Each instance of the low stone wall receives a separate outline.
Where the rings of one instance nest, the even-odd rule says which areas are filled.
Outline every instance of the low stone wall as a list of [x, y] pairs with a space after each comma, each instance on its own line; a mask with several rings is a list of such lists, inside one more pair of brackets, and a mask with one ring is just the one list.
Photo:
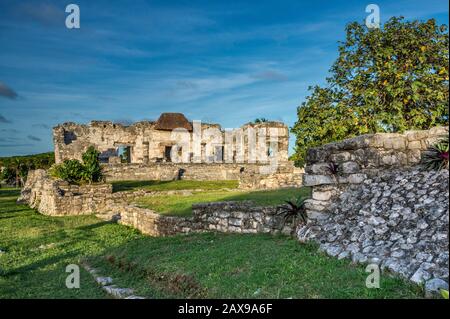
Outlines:
[[112, 195], [112, 185], [108, 184], [97, 184], [77, 186], [78, 185], [69, 185], [68, 183], [50, 178], [45, 170], [39, 169], [28, 173], [27, 181], [21, 193], [21, 197], [17, 201], [29, 204], [29, 206], [36, 209], [43, 214], [56, 216], [92, 214], [92, 212], [100, 211], [105, 208], [108, 203], [107, 199]]
[[302, 168], [298, 168], [294, 166], [294, 163], [289, 161], [278, 164], [274, 172], [267, 172], [267, 174], [262, 174], [259, 167], [249, 167], [240, 174], [239, 179], [239, 188], [244, 189], [273, 189], [294, 187], [298, 187], [302, 186], [302, 179], [304, 171]]
[[174, 194], [187, 195], [190, 191], [183, 190], [175, 191], [159, 192], [140, 190], [133, 192], [122, 192], [112, 193], [111, 184], [71, 185], [63, 181], [51, 179], [43, 169], [30, 172], [25, 186], [18, 201], [26, 203], [43, 214], [54, 216], [91, 214], [96, 213], [100, 218], [114, 219], [125, 225], [133, 227], [148, 235], [155, 236], [164, 236], [184, 233], [213, 230], [222, 232], [245, 233], [276, 233], [293, 234], [296, 228], [295, 221], [289, 220], [285, 222], [281, 216], [277, 214], [278, 207], [260, 207], [251, 202], [223, 202], [199, 204], [193, 205], [193, 217], [175, 217], [161, 215], [150, 209], [145, 209], [129, 203], [132, 199], [139, 197], [166, 194]]
[[193, 204], [193, 220], [200, 222], [203, 229], [223, 232], [240, 233], [267, 233], [276, 234], [281, 233], [289, 235], [294, 233], [297, 226], [297, 221], [290, 219], [284, 221], [282, 216], [278, 214], [279, 208], [275, 206], [256, 206], [252, 201], [231, 201], [227, 202], [217, 202], [197, 204]]
[[239, 188], [246, 189], [271, 189], [283, 187], [296, 187], [301, 186], [303, 171], [295, 167], [291, 161], [278, 163], [275, 172], [268, 172], [266, 175], [264, 170], [269, 165], [257, 164], [225, 164], [213, 163], [209, 164], [199, 163], [200, 164], [192, 163], [160, 163], [138, 164], [103, 164], [103, 170], [106, 181], [137, 180], [178, 180], [176, 179], [207, 181], [210, 180], [239, 180]]
[[36, 209], [42, 214], [55, 216], [74, 215], [82, 215], [96, 213], [102, 213], [117, 205], [124, 205], [136, 198], [144, 196], [160, 195], [164, 194], [171, 195], [186, 195], [192, 192], [188, 190], [152, 191], [141, 189], [134, 191], [117, 192], [113, 193], [111, 184], [103, 183], [76, 185], [71, 185], [61, 180], [56, 180], [50, 177], [45, 170], [40, 169], [29, 172], [26, 184], [22, 190], [21, 195], [18, 201], [27, 204]]
[[242, 171], [254, 166], [259, 166], [256, 164], [223, 164], [213, 163], [209, 164], [199, 163], [149, 163], [147, 164], [107, 164], [103, 165], [103, 170], [107, 181], [132, 180], [173, 180], [177, 179], [198, 180], [238, 180], [241, 172]]
[[111, 208], [110, 212], [113, 216], [120, 214], [119, 224], [130, 226], [138, 230], [144, 234], [152, 236], [167, 236], [182, 233], [187, 233], [196, 231], [200, 231], [200, 224], [196, 223], [190, 218], [167, 216], [161, 215], [150, 209], [141, 208], [135, 205], [123, 205]]
[[[422, 282], [434, 277], [448, 278], [448, 222], [449, 218], [448, 191], [448, 170], [426, 172], [418, 165], [422, 152], [431, 144], [443, 136], [448, 135], [448, 127], [439, 127], [426, 131], [412, 131], [401, 134], [380, 134], [366, 135], [308, 150], [304, 179], [304, 185], [312, 187], [312, 199], [306, 201], [306, 206], [309, 220], [307, 225], [299, 229], [298, 236], [301, 241], [308, 240], [316, 240], [328, 254], [341, 258], [350, 257], [356, 262], [375, 262], [388, 269], [417, 282]], [[337, 165], [337, 173], [329, 169], [331, 163]]]
[[141, 208], [135, 205], [122, 205], [111, 209], [111, 215], [121, 214], [119, 223], [138, 229], [143, 233], [152, 236], [165, 236], [184, 233], [210, 231], [214, 231], [230, 233], [266, 233], [275, 234], [282, 233], [288, 235], [293, 235], [297, 226], [297, 222], [291, 219], [285, 222], [281, 216], [277, 214], [278, 207], [257, 207], [254, 203], [247, 201], [231, 201], [227, 202], [218, 202], [197, 204], [193, 205], [193, 217], [187, 217], [163, 216], [150, 209]]

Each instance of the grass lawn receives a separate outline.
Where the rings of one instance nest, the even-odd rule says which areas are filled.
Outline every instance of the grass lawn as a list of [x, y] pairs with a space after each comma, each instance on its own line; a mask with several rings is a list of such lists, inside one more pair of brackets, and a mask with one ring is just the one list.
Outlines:
[[0, 250], [4, 252], [0, 254], [0, 298], [105, 298], [106, 296], [93, 280], [91, 276], [81, 268], [81, 289], [67, 289], [64, 284], [68, 274], [64, 271], [68, 264], [77, 264], [83, 256], [99, 254], [108, 248], [117, 247], [131, 240], [143, 237], [137, 231], [115, 224], [104, 222], [92, 216], [50, 217], [39, 214], [25, 205], [17, 205], [15, 202], [19, 194], [18, 190], [1, 188], [0, 193]]
[[114, 283], [121, 287], [134, 288], [137, 294], [155, 298], [174, 297], [199, 297], [312, 298], [413, 298], [422, 296], [422, 289], [400, 279], [382, 275], [381, 289], [365, 289], [366, 274], [363, 267], [351, 265], [349, 261], [329, 257], [317, 252], [316, 246], [300, 244], [292, 238], [266, 235], [248, 235], [207, 233], [159, 238], [147, 237], [128, 227], [99, 220], [92, 216], [54, 217], [42, 216], [26, 206], [14, 204], [19, 192], [12, 189], [0, 189], [0, 283], [0, 298], [107, 298], [103, 291], [96, 285], [91, 276], [81, 268], [81, 289], [69, 289], [65, 288], [66, 266], [86, 259], [104, 275], [114, 277]]
[[153, 209], [161, 214], [175, 216], [188, 216], [192, 214], [192, 204], [204, 202], [233, 201], [251, 200], [257, 205], [276, 205], [284, 203], [284, 201], [301, 196], [306, 197], [310, 196], [311, 188], [290, 188], [266, 191], [218, 191], [196, 192], [189, 196], [171, 195], [141, 197], [135, 201], [139, 206]]
[[153, 191], [185, 190], [201, 189], [204, 190], [215, 190], [228, 188], [233, 189], [238, 187], [238, 181], [233, 180], [219, 181], [202, 181], [180, 180], [174, 181], [122, 181], [112, 182], [114, 192], [123, 191], [132, 191], [142, 189]]
[[398, 278], [382, 276], [380, 289], [369, 289], [365, 287], [365, 281], [368, 274], [364, 271], [364, 267], [351, 265], [348, 260], [340, 260], [318, 253], [315, 245], [301, 244], [293, 238], [267, 235], [203, 233], [192, 235], [181, 235], [163, 238], [145, 238], [131, 242], [90, 260], [91, 264], [116, 278], [121, 286], [132, 286], [139, 295], [155, 298], [412, 298], [421, 296], [421, 289]]

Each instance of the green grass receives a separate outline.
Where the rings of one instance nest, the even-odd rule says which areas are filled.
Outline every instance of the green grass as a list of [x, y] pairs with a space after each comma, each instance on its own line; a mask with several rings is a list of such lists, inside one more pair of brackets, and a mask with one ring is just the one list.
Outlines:
[[91, 264], [116, 278], [120, 278], [119, 285], [124, 286], [132, 286], [139, 295], [155, 298], [376, 298], [413, 298], [422, 296], [419, 287], [387, 275], [381, 276], [381, 289], [369, 289], [365, 287], [366, 273], [363, 267], [351, 265], [348, 260], [340, 260], [318, 253], [315, 245], [301, 244], [297, 241], [286, 237], [266, 235], [245, 235], [210, 233], [159, 238], [147, 238], [131, 242], [122, 247], [109, 251], [101, 257], [91, 259]]
[[86, 259], [105, 276], [111, 276], [119, 287], [133, 288], [137, 294], [155, 298], [173, 297], [244, 298], [409, 298], [422, 297], [422, 292], [419, 287], [386, 275], [382, 276], [381, 289], [365, 289], [366, 274], [363, 267], [351, 265], [349, 261], [332, 258], [319, 253], [314, 245], [304, 245], [291, 238], [266, 235], [248, 235], [207, 233], [158, 238], [147, 237], [128, 227], [101, 221], [92, 216], [54, 217], [40, 215], [26, 206], [14, 203], [19, 193], [14, 189], [0, 189], [0, 251], [0, 298], [109, 298], [81, 267], [81, 289], [69, 289], [65, 288], [66, 266]]
[[[65, 280], [68, 274], [64, 271], [68, 264], [79, 264], [81, 257], [99, 254], [106, 249], [119, 246], [130, 240], [143, 237], [136, 231], [116, 224], [104, 222], [92, 216], [52, 217], [42, 215], [23, 205], [16, 205], [15, 201], [19, 193], [17, 189], [7, 189], [1, 188], [0, 193], [0, 249], [5, 253], [0, 253], [0, 298], [105, 298], [106, 296], [87, 273], [81, 267], [81, 289], [66, 289]], [[49, 244], [48, 249], [38, 248]]]
[[122, 181], [112, 182], [114, 192], [123, 191], [132, 191], [142, 189], [153, 191], [185, 190], [201, 189], [204, 190], [216, 190], [228, 188], [233, 189], [238, 187], [238, 181], [233, 180], [217, 181], [202, 181], [180, 180], [174, 181]]
[[196, 192], [188, 196], [173, 195], [155, 196], [148, 196], [137, 199], [136, 202], [139, 206], [149, 208], [154, 210], [161, 214], [175, 216], [188, 216], [192, 214], [192, 204], [206, 202], [229, 201], [236, 201], [251, 200], [257, 205], [265, 206], [282, 204], [286, 200], [299, 197], [299, 196], [306, 197], [310, 196], [310, 188], [288, 188], [268, 191], [218, 191]]

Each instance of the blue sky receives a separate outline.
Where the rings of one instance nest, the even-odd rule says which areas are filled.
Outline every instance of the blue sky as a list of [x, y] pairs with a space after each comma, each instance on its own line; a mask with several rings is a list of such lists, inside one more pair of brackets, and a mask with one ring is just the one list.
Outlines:
[[[85, 123], [92, 119], [128, 122], [157, 118], [161, 112], [183, 112], [188, 118], [218, 123], [227, 128], [237, 127], [258, 117], [284, 121], [290, 126], [296, 121], [296, 109], [308, 94], [308, 85], [323, 84], [329, 68], [337, 55], [337, 42], [344, 39], [344, 26], [351, 21], [364, 21], [366, 4], [377, 3], [381, 10], [381, 23], [393, 16], [402, 15], [409, 19], [437, 18], [438, 22], [448, 24], [448, 1], [442, 0], [372, 1], [263, 1], [142, 1], [18, 1], [0, 0], [0, 156], [32, 154], [52, 150], [51, 127], [59, 123], [70, 121]], [[81, 11], [81, 28], [69, 30], [65, 26], [65, 6], [70, 3], [78, 4]]]

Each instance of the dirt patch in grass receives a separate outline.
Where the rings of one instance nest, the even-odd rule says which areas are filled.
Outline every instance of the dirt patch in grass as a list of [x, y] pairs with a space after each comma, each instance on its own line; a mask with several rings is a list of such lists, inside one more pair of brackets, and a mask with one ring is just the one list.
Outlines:
[[207, 295], [206, 288], [202, 287], [196, 279], [191, 275], [180, 273], [171, 273], [158, 271], [150, 268], [149, 269], [139, 268], [137, 264], [133, 262], [130, 262], [122, 258], [117, 258], [111, 254], [105, 257], [110, 265], [118, 269], [122, 272], [131, 272], [136, 275], [145, 280], [155, 289], [159, 290], [165, 295], [178, 298], [205, 298]]

